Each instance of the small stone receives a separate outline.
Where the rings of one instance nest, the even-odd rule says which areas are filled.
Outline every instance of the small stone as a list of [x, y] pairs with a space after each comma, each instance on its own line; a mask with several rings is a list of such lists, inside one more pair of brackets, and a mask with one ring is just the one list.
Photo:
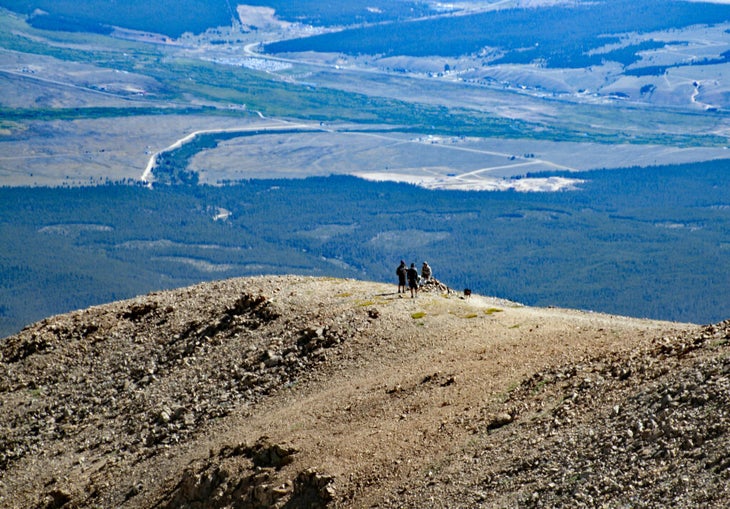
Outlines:
[[488, 429], [496, 429], [504, 426], [511, 423], [513, 420], [512, 414], [506, 413], [501, 413], [493, 415], [490, 419], [488, 425]]

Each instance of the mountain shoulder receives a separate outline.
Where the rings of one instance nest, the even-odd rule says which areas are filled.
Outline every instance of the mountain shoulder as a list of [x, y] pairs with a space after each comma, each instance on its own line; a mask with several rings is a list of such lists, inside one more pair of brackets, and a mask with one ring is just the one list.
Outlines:
[[728, 498], [730, 465], [727, 461], [730, 397], [729, 322], [707, 326], [638, 319], [574, 310], [528, 307], [496, 298], [450, 292], [445, 285], [434, 285], [414, 298], [396, 292], [396, 285], [343, 279], [279, 276], [232, 279], [152, 294], [45, 319], [0, 342], [0, 505], [10, 507], [417, 507], [437, 505], [444, 507], [538, 507], [660, 504], [672, 499], [674, 507], [721, 507]]

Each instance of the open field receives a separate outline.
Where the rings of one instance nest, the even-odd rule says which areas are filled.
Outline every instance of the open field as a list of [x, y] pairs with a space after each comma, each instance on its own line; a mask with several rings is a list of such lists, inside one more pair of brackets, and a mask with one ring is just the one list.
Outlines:
[[[639, 165], [648, 166], [726, 158], [728, 152], [723, 148], [703, 147], [673, 148], [657, 145], [605, 145], [593, 143], [567, 143], [532, 140], [487, 139], [454, 137], [423, 136], [394, 132], [330, 132], [274, 133], [236, 138], [220, 143], [218, 147], [200, 152], [191, 162], [190, 168], [200, 174], [201, 182], [211, 184], [255, 178], [300, 178], [338, 174], [354, 175], [372, 180], [410, 182], [430, 188], [472, 190], [513, 188], [517, 181], [504, 182], [504, 179], [559, 170], [578, 171]], [[536, 179], [534, 187], [528, 185], [529, 179], [520, 179], [521, 190], [547, 190]], [[567, 181], [551, 190], [570, 188], [574, 183]]]
[[[600, 143], [556, 142], [542, 140], [437, 136], [389, 131], [383, 127], [350, 125], [326, 126], [311, 123], [310, 132], [279, 134], [277, 130], [302, 124], [263, 119], [255, 116], [238, 118], [198, 115], [141, 115], [131, 117], [27, 122], [21, 129], [11, 125], [0, 138], [0, 181], [4, 186], [55, 185], [84, 185], [140, 179], [154, 154], [166, 150], [199, 131], [239, 131], [243, 134], [200, 152], [191, 160], [190, 169], [199, 173], [201, 183], [209, 184], [259, 178], [299, 178], [345, 174], [380, 180], [405, 181], [438, 188], [454, 188], [450, 178], [465, 174], [480, 178], [470, 181], [458, 178], [461, 189], [491, 189], [494, 180], [558, 170], [582, 171], [595, 169], [696, 162], [727, 158], [725, 147], [670, 147], [662, 145], [634, 144], [609, 145]], [[269, 133], [246, 137], [246, 130], [273, 130]]]
[[116, 118], [85, 119], [69, 121], [33, 121], [26, 123], [23, 131], [0, 136], [0, 184], [5, 186], [32, 185], [50, 186], [65, 185], [86, 185], [111, 181], [137, 181], [144, 171], [152, 154], [166, 148], [195, 130], [211, 128], [223, 129], [234, 126], [246, 126], [246, 118], [237, 118], [173, 115], [151, 115]]

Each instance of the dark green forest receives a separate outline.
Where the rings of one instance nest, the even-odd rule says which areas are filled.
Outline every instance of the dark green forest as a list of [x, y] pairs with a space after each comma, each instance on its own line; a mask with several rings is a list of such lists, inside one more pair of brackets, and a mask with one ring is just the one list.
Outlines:
[[[552, 305], [634, 316], [707, 323], [730, 318], [730, 161], [716, 161], [702, 164], [589, 172], [571, 176], [586, 179], [580, 191], [556, 193], [430, 191], [404, 184], [368, 182], [345, 176], [274, 181], [247, 181], [228, 186], [159, 185], [152, 189], [121, 185], [80, 188], [0, 188], [0, 236], [4, 244], [0, 254], [0, 335], [9, 335], [31, 322], [53, 314], [158, 290], [235, 276], [289, 273], [393, 281], [397, 261], [430, 262], [437, 278], [457, 290], [468, 287], [481, 294], [496, 296], [531, 305]], [[223, 211], [231, 213], [227, 218], [214, 219]]]
[[[141, 0], [0, 0], [0, 7], [29, 16], [28, 22], [38, 29], [77, 32], [109, 33], [114, 26], [162, 34], [175, 38], [186, 32], [198, 34], [215, 27], [230, 26], [239, 19], [235, 10], [238, 3], [225, 0], [159, 0], [152, 2]], [[247, 0], [246, 5], [273, 7], [277, 16], [284, 20], [320, 26], [348, 25], [399, 20], [432, 14], [432, 10], [426, 2], [403, 0], [375, 0], [339, 2], [323, 2], [319, 0], [303, 0], [295, 2], [279, 0]]]
[[[221, 26], [230, 26], [236, 15], [226, 0], [178, 0], [174, 2], [162, 0], [151, 2], [143, 0], [127, 0], [123, 1], [105, 0], [0, 0], [0, 7], [29, 16], [29, 23], [37, 28], [49, 30], [99, 32], [104, 33], [105, 27], [115, 26], [178, 37], [186, 32], [201, 33], [209, 28]], [[43, 11], [40, 15], [37, 10]]]
[[638, 44], [629, 51], [623, 50], [604, 53], [594, 51], [607, 45], [620, 42], [619, 34], [640, 33], [677, 29], [697, 24], [717, 24], [730, 20], [730, 6], [711, 3], [698, 3], [682, 1], [630, 0], [605, 0], [541, 8], [539, 17], [533, 9], [512, 9], [492, 11], [465, 16], [457, 16], [356, 28], [300, 39], [282, 41], [266, 45], [267, 51], [274, 53], [311, 51], [326, 52], [340, 52], [352, 55], [395, 55], [452, 57], [478, 54], [484, 47], [499, 48], [505, 54], [491, 63], [528, 63], [540, 60], [546, 67], [563, 68], [578, 68], [601, 64], [603, 60], [617, 61], [627, 66], [639, 60], [638, 52], [647, 48]]

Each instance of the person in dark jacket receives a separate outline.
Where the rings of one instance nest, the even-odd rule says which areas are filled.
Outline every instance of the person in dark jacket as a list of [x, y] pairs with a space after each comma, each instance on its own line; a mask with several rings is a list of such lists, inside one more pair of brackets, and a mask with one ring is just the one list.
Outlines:
[[412, 299], [417, 296], [418, 289], [419, 279], [418, 271], [415, 266], [415, 263], [412, 263], [410, 267], [407, 271], [407, 277], [411, 295]]
[[396, 268], [396, 273], [398, 277], [398, 293], [405, 293], [406, 289], [407, 267], [405, 261], [401, 260], [400, 265]]

